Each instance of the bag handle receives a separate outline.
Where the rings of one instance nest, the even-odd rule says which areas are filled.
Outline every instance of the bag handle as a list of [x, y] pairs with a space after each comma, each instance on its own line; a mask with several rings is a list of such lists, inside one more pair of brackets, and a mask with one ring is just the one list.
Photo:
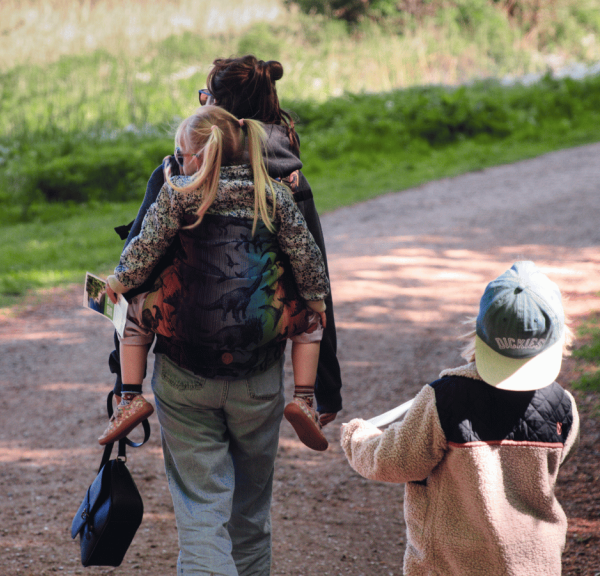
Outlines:
[[[132, 442], [128, 437], [123, 438], [118, 441], [118, 450], [117, 459], [126, 462], [126, 447], [127, 445], [133, 448], [141, 447], [144, 444], [149, 440], [151, 431], [149, 422], [146, 418], [142, 423], [144, 434], [144, 439], [140, 442]], [[106, 444], [98, 472], [99, 472], [110, 459], [114, 443], [114, 442]], [[114, 392], [110, 391], [107, 396], [107, 408], [108, 418], [110, 419], [114, 413], [112, 402], [114, 396]]]

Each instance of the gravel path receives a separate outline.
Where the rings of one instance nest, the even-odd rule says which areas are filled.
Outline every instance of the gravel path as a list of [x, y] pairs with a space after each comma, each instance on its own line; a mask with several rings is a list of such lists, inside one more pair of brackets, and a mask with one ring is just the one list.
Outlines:
[[[401, 486], [367, 482], [356, 475], [346, 464], [338, 444], [339, 423], [356, 416], [371, 417], [413, 397], [423, 384], [436, 378], [441, 369], [461, 364], [456, 343], [464, 317], [474, 314], [484, 285], [519, 259], [533, 259], [564, 290], [567, 312], [575, 322], [591, 310], [600, 309], [600, 143], [436, 182], [325, 214], [322, 219], [330, 265], [339, 339], [339, 353], [344, 380], [344, 412], [326, 429], [332, 445], [326, 453], [313, 453], [298, 442], [287, 424], [283, 423], [273, 509], [274, 541], [274, 575], [400, 575], [404, 542]], [[13, 312], [0, 315], [0, 385], [3, 392], [0, 438], [0, 575], [84, 574], [78, 560], [78, 544], [69, 539], [70, 520], [93, 476], [102, 451], [94, 443], [104, 424], [104, 396], [112, 385], [106, 362], [113, 343], [110, 325], [79, 307], [79, 286], [51, 292]], [[91, 568], [84, 573], [159, 576], [174, 573], [177, 549], [175, 524], [163, 470], [156, 416], [152, 416], [153, 435], [149, 445], [130, 454], [129, 466], [144, 498], [146, 512], [142, 526], [120, 569]], [[588, 473], [584, 469], [600, 438], [598, 420], [585, 421], [584, 449], [565, 473], [570, 480], [560, 488], [571, 523], [564, 573], [593, 574], [600, 569], [600, 501], [597, 468]], [[291, 377], [285, 386], [291, 396]]]

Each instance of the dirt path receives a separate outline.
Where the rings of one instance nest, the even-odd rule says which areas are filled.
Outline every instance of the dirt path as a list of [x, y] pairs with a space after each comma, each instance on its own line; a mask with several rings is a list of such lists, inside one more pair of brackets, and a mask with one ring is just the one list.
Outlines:
[[[465, 316], [474, 314], [483, 286], [519, 259], [534, 259], [568, 296], [566, 308], [574, 323], [591, 310], [600, 310], [600, 143], [434, 183], [327, 214], [322, 219], [328, 251], [339, 336], [339, 353], [344, 379], [344, 410], [327, 431], [332, 446], [325, 454], [311, 452], [298, 442], [286, 423], [282, 427], [273, 509], [274, 543], [274, 575], [400, 575], [405, 537], [402, 516], [402, 486], [364, 481], [348, 467], [338, 445], [339, 423], [357, 416], [370, 417], [411, 398], [442, 369], [460, 364], [456, 340]], [[152, 416], [153, 437], [144, 449], [130, 452], [129, 465], [143, 496], [147, 513], [121, 568], [80, 568], [77, 545], [69, 536], [69, 523], [87, 485], [93, 478], [101, 453], [94, 441], [104, 424], [104, 396], [112, 385], [105, 359], [112, 348], [111, 326], [79, 307], [79, 286], [50, 293], [40, 301], [0, 318], [0, 384], [3, 394], [0, 416], [0, 575], [139, 574], [146, 576], [173, 575], [177, 551], [175, 522], [164, 475], [156, 416]], [[583, 440], [579, 454], [562, 472], [559, 491], [570, 521], [564, 574], [600, 574], [600, 480], [598, 462], [599, 421], [593, 410], [594, 397], [577, 394], [583, 413]], [[565, 382], [573, 362], [567, 362], [561, 381]]]

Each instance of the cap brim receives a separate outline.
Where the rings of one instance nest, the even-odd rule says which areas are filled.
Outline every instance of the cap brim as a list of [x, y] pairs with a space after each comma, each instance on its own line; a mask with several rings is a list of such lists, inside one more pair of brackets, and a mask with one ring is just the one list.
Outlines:
[[503, 356], [491, 348], [476, 335], [475, 340], [475, 354], [477, 371], [485, 382], [499, 389], [518, 391], [528, 391], [540, 389], [554, 382], [558, 376], [562, 363], [564, 336], [547, 349], [532, 358], [524, 359], [514, 359]]

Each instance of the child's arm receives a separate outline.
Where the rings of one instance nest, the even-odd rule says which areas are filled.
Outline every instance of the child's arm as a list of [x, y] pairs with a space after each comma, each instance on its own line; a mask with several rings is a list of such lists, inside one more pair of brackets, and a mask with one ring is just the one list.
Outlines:
[[364, 477], [375, 480], [399, 483], [424, 480], [443, 458], [448, 445], [440, 423], [436, 407], [434, 389], [427, 384], [417, 396], [411, 408], [402, 422], [393, 424], [383, 432], [371, 424], [361, 419], [355, 419], [342, 426], [341, 444], [351, 467]]
[[186, 209], [195, 197], [194, 193], [180, 194], [165, 183], [162, 188], [155, 203], [149, 208], [143, 221], [140, 233], [134, 238], [129, 243], [123, 250], [119, 264], [115, 269], [114, 275], [108, 277], [108, 283], [115, 292], [122, 293], [139, 286], [147, 279], [158, 262], [166, 252], [182, 225]]
[[330, 290], [329, 281], [321, 252], [308, 229], [304, 218], [295, 203], [292, 196], [287, 192], [277, 194], [277, 217], [278, 223], [277, 238], [282, 251], [289, 257], [294, 277], [301, 297], [308, 302], [314, 302], [311, 308], [317, 312], [324, 312], [325, 308], [324, 302], [318, 303], [326, 297]]
[[150, 206], [155, 202], [162, 187], [165, 181], [164, 172], [164, 163], [154, 170], [147, 184], [145, 195], [128, 235], [125, 244], [126, 247], [132, 239], [140, 233], [143, 220]]

